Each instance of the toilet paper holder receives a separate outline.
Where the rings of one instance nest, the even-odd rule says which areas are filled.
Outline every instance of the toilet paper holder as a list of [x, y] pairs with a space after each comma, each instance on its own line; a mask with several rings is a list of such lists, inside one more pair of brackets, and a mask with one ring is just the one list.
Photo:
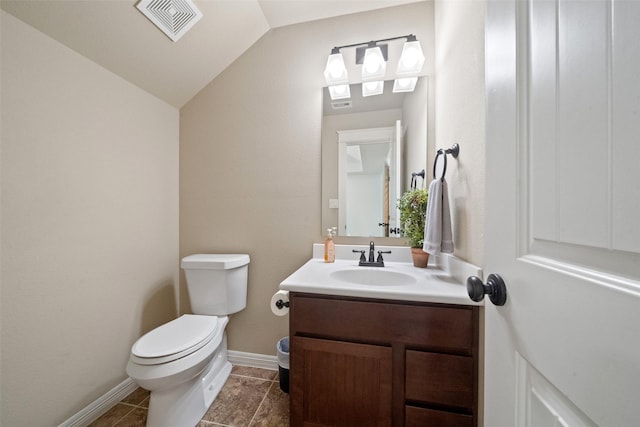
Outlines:
[[279, 300], [275, 302], [275, 306], [279, 309], [283, 309], [283, 307], [289, 307], [289, 301], [284, 301], [281, 299], [279, 299]]

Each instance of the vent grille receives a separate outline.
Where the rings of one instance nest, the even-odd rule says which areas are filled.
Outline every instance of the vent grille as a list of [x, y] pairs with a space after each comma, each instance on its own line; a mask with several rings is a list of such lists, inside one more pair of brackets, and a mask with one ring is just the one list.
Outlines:
[[349, 101], [336, 101], [331, 103], [332, 109], [337, 110], [335, 109], [340, 109], [351, 108], [352, 104], [352, 101], [348, 100]]
[[142, 0], [135, 6], [174, 42], [180, 39], [202, 16], [202, 14], [191, 0]]

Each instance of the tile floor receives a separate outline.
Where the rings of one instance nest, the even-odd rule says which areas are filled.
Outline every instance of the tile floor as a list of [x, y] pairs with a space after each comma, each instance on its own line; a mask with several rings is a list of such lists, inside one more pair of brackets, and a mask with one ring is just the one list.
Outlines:
[[[218, 426], [241, 427], [289, 427], [289, 400], [288, 395], [280, 390], [277, 371], [239, 366], [234, 366], [230, 376], [218, 396], [200, 422], [196, 427], [213, 427]], [[145, 427], [149, 398], [149, 392], [139, 388], [132, 393], [90, 425], [90, 427]]]

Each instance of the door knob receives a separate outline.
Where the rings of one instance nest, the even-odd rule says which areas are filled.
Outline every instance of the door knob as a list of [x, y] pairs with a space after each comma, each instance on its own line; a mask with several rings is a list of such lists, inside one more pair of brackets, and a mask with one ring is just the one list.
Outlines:
[[487, 279], [487, 284], [484, 284], [480, 278], [476, 276], [470, 276], [467, 280], [467, 291], [470, 298], [474, 301], [478, 302], [483, 300], [485, 294], [489, 295], [489, 298], [494, 305], [501, 306], [505, 304], [507, 297], [507, 293], [505, 284], [502, 278], [496, 274], [490, 274]]

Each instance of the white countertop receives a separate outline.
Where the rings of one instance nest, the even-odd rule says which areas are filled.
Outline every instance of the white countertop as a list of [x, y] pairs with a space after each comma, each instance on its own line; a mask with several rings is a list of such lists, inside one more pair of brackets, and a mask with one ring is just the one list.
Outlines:
[[[385, 267], [358, 267], [358, 254], [350, 252], [354, 249], [368, 251], [368, 246], [358, 245], [336, 245], [336, 262], [326, 264], [323, 259], [323, 245], [315, 243], [312, 258], [280, 284], [281, 290], [319, 294], [395, 300], [470, 305], [483, 305], [483, 302], [474, 302], [469, 298], [466, 288], [466, 277], [472, 275], [482, 277], [482, 270], [453, 256], [445, 255], [430, 258], [429, 268], [415, 268], [411, 262], [410, 247], [376, 247], [376, 250], [392, 250], [392, 254], [385, 255]], [[332, 275], [336, 270], [354, 270], [366, 269], [375, 271], [397, 272], [411, 277], [410, 284], [379, 285], [357, 284], [336, 279]]]

